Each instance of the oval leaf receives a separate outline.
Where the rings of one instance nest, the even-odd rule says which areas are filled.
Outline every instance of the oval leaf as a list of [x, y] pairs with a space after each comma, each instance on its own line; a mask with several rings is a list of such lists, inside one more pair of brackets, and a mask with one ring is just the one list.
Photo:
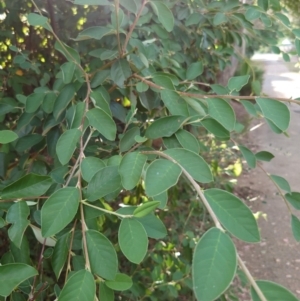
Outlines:
[[94, 201], [107, 195], [121, 188], [121, 178], [118, 171], [118, 166], [108, 166], [103, 168], [93, 176], [88, 186], [87, 193], [88, 191], [88, 200], [90, 201]]
[[240, 144], [239, 148], [249, 167], [251, 168], [255, 168], [256, 166], [256, 157], [251, 150], [244, 146], [241, 146]]
[[181, 168], [176, 164], [170, 161], [162, 159], [159, 159], [152, 162], [149, 166], [146, 171], [145, 182], [145, 188], [147, 196], [154, 196], [160, 194], [176, 184], [181, 173]]
[[127, 154], [123, 157], [119, 167], [119, 171], [121, 178], [123, 187], [128, 190], [130, 190], [134, 188], [137, 184], [140, 179], [143, 169], [144, 166], [147, 160], [147, 156], [139, 153], [137, 152], [133, 152]]
[[168, 117], [163, 117], [153, 122], [147, 129], [145, 133], [145, 136], [150, 139], [157, 139], [163, 137], [169, 137], [175, 133], [183, 124], [186, 118], [187, 117], [179, 116], [166, 116]]
[[234, 130], [235, 126], [236, 119], [235, 114], [232, 108], [224, 99], [218, 98], [211, 98], [207, 100], [208, 108], [208, 114], [223, 126], [229, 131], [230, 131]]
[[8, 130], [4, 130], [0, 131], [0, 143], [3, 144], [7, 144], [14, 141], [19, 138], [17, 134], [15, 132]]
[[296, 216], [292, 214], [291, 217], [291, 226], [293, 235], [295, 239], [295, 240], [299, 242], [300, 240], [300, 221]]
[[132, 262], [138, 264], [143, 260], [147, 252], [148, 248], [148, 239], [147, 234], [144, 228], [140, 222], [134, 219], [126, 218], [122, 220], [118, 233], [118, 237], [119, 243], [121, 250], [127, 259]]
[[160, 201], [152, 201], [145, 203], [135, 209], [133, 215], [136, 217], [143, 217], [147, 215], [153, 211], [160, 205]]
[[93, 275], [89, 271], [85, 270], [81, 270], [73, 274], [72, 274], [65, 285], [59, 295], [58, 301], [68, 301], [72, 300], [77, 301], [94, 301], [96, 291], [96, 287]]
[[93, 109], [88, 111], [86, 115], [89, 121], [89, 124], [93, 127], [101, 134], [107, 139], [111, 141], [114, 141], [116, 136], [116, 132], [117, 130], [116, 125], [111, 116], [109, 115], [103, 110], [99, 108], [95, 108]]
[[257, 223], [250, 209], [238, 198], [229, 192], [218, 189], [207, 189], [204, 194], [212, 209], [226, 230], [228, 230], [231, 234], [244, 241], [249, 242], [260, 242], [260, 236]]
[[92, 271], [99, 276], [110, 280], [114, 280], [116, 276], [118, 268], [118, 261], [116, 252], [111, 242], [102, 234], [97, 231], [93, 230], [88, 230], [86, 233], [86, 238], [89, 258], [91, 266]]
[[59, 138], [56, 147], [56, 152], [59, 160], [62, 165], [64, 165], [68, 163], [72, 156], [76, 148], [76, 146], [79, 140], [81, 135], [81, 131], [77, 129], [72, 129], [65, 131]]
[[271, 153], [267, 151], [261, 151], [255, 154], [257, 160], [269, 162], [274, 158], [274, 155]]
[[42, 195], [48, 190], [52, 183], [52, 179], [50, 177], [33, 174], [27, 174], [15, 182], [11, 184], [4, 188], [1, 194], [1, 199], [8, 199], [12, 198], [15, 199], [20, 198], [37, 197]]
[[4, 296], [5, 297], [9, 296], [14, 289], [21, 283], [30, 278], [38, 274], [38, 272], [32, 267], [25, 264], [19, 263], [13, 263], [11, 264], [7, 264], [0, 266], [0, 296]]
[[291, 190], [290, 185], [287, 180], [280, 176], [274, 175], [270, 175], [271, 179], [276, 183], [279, 188], [288, 192], [289, 193], [291, 193]]
[[234, 245], [229, 236], [224, 233], [220, 230], [216, 228], [211, 228], [202, 236], [195, 249], [193, 257], [192, 271], [194, 290], [197, 300], [202, 301], [214, 301], [228, 288], [235, 275], [237, 264], [236, 250]]
[[41, 210], [41, 223], [42, 233], [43, 237], [48, 237], [53, 235], [57, 233], [66, 227], [72, 220], [75, 216], [77, 212], [79, 204], [80, 198], [80, 194], [78, 189], [74, 187], [68, 187], [57, 190], [53, 193], [47, 200], [44, 204]]
[[[257, 283], [257, 284], [261, 290], [268, 301], [299, 301], [299, 299], [294, 296], [289, 290], [280, 285], [273, 282], [261, 280], [255, 282]], [[260, 299], [252, 287], [251, 290], [251, 296], [253, 301], [260, 301]]]
[[186, 79], [188, 80], [192, 80], [194, 79], [203, 73], [203, 66], [202, 62], [196, 62], [191, 64], [190, 64], [187, 70], [186, 75]]
[[56, 277], [58, 279], [65, 264], [67, 257], [69, 249], [69, 243], [70, 233], [68, 232], [62, 236], [58, 239], [56, 245], [55, 245], [51, 260], [52, 267]]
[[185, 130], [180, 130], [176, 132], [175, 135], [179, 143], [180, 143], [182, 147], [193, 152], [197, 154], [199, 154], [200, 150], [200, 146], [198, 141], [194, 135], [193, 135], [189, 132]]
[[295, 209], [300, 210], [300, 193], [298, 192], [294, 192], [286, 194], [285, 193], [285, 197], [287, 200]]
[[242, 76], [238, 76], [230, 78], [228, 82], [228, 86], [227, 86], [230, 91], [235, 91], [239, 92], [242, 88], [244, 86], [248, 83], [250, 76], [251, 75], [244, 75]]
[[283, 103], [273, 99], [265, 98], [257, 98], [256, 101], [262, 112], [265, 118], [269, 119], [272, 123], [282, 131], [286, 131], [288, 129], [290, 121], [290, 112], [287, 106]]
[[68, 105], [74, 96], [75, 94], [75, 89], [74, 85], [70, 83], [71, 84], [66, 85], [60, 92], [58, 96], [55, 101], [53, 111], [53, 116], [55, 117], [56, 121], [65, 110]]
[[128, 276], [128, 275], [120, 273], [118, 273], [113, 281], [110, 280], [105, 282], [106, 286], [113, 290], [120, 291], [124, 291], [130, 289], [133, 284], [131, 277]]
[[105, 167], [105, 163], [100, 159], [95, 157], [87, 157], [82, 160], [81, 167], [82, 176], [85, 181], [90, 182], [93, 176], [99, 171], [103, 168]]
[[152, 7], [154, 12], [158, 17], [158, 19], [166, 30], [170, 33], [173, 29], [174, 25], [174, 17], [171, 10], [165, 5], [165, 3], [158, 1], [151, 1], [150, 3]]
[[202, 157], [186, 149], [173, 148], [165, 151], [163, 152], [168, 155], [174, 159], [197, 181], [204, 183], [208, 183], [212, 181], [213, 179], [211, 171], [208, 165]]

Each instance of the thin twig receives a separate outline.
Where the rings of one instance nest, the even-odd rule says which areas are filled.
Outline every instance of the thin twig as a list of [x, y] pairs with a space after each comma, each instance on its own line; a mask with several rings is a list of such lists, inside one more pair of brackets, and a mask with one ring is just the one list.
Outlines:
[[75, 221], [71, 230], [71, 236], [70, 240], [68, 256], [67, 265], [66, 273], [65, 278], [65, 283], [66, 283], [68, 276], [68, 272], [71, 271], [71, 267], [70, 263], [71, 259], [71, 252], [74, 238], [75, 230], [77, 223], [77, 219], [75, 219]]
[[106, 209], [95, 206], [83, 200], [80, 202], [85, 205], [93, 208], [106, 213], [117, 216], [123, 218], [130, 218], [134, 216], [132, 215], [125, 215], [117, 213], [113, 211], [106, 210]]
[[280, 188], [277, 183], [273, 180], [271, 176], [264, 168], [261, 164], [257, 164], [258, 167], [265, 173], [275, 186], [282, 199], [283, 199], [287, 207], [290, 214], [292, 214], [292, 211], [290, 206], [288, 202], [282, 192]]
[[[185, 92], [179, 91], [174, 91], [177, 93], [182, 96], [186, 96], [196, 98], [202, 99], [221, 98], [226, 99], [247, 100], [255, 100], [258, 98], [269, 98], [283, 102], [294, 103], [300, 105], [300, 101], [292, 99], [284, 98], [277, 98], [266, 96], [246, 96], [226, 95], [219, 95], [215, 94], [211, 95], [194, 93]], [[156, 84], [149, 80], [137, 74], [134, 74], [131, 76], [140, 80], [150, 86], [156, 89], [160, 90], [164, 90], [165, 88]]]
[[125, 52], [129, 41], [131, 37], [133, 31], [136, 26], [137, 23], [146, 4], [146, 0], [143, 0], [143, 1], [139, 10], [133, 23], [130, 27], [129, 32], [127, 33], [125, 41], [123, 47], [123, 52]]
[[[158, 151], [143, 151], [140, 153], [147, 154], [154, 154], [165, 158], [171, 161], [179, 166], [184, 174], [190, 182], [200, 197], [207, 210], [211, 216], [214, 223], [217, 228], [224, 232], [225, 232], [218, 219], [207, 200], [199, 185], [193, 178], [178, 162], [168, 155], [162, 152]], [[261, 290], [256, 283], [253, 277], [241, 259], [238, 253], [237, 252], [237, 256], [239, 264], [242, 270], [243, 270], [254, 289], [261, 300], [262, 301], [268, 301], [265, 297]]]
[[87, 245], [86, 236], [87, 227], [85, 222], [84, 215], [83, 204], [80, 204], [81, 223], [82, 227], [82, 236], [83, 246], [85, 258], [85, 266], [88, 271], [91, 271], [90, 263], [89, 258]]

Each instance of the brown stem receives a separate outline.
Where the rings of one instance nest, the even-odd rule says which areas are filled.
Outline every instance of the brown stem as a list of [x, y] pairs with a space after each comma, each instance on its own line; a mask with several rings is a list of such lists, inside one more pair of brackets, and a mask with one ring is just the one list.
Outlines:
[[133, 23], [130, 27], [128, 34], [127, 33], [126, 37], [123, 47], [123, 52], [125, 52], [129, 41], [131, 37], [133, 31], [136, 26], [137, 23], [146, 4], [146, 0], [143, 0], [143, 1], [139, 10]]
[[87, 245], [86, 239], [86, 235], [87, 227], [85, 222], [84, 215], [83, 203], [81, 203], [80, 206], [81, 221], [82, 229], [83, 247], [85, 258], [85, 266], [88, 271], [90, 271], [90, 264]]

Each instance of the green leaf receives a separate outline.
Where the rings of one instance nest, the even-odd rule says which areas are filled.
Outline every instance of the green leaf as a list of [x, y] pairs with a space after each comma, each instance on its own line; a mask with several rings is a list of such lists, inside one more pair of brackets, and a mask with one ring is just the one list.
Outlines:
[[62, 165], [63, 165], [67, 164], [72, 157], [74, 152], [76, 148], [76, 146], [79, 140], [81, 135], [81, 131], [77, 129], [72, 129], [65, 131], [59, 138], [56, 147], [56, 152], [59, 160]]
[[143, 217], [137, 219], [143, 226], [146, 231], [148, 237], [151, 238], [156, 239], [160, 239], [164, 238], [167, 234], [167, 230], [164, 224], [158, 217], [153, 214], [149, 214]]
[[145, 133], [145, 136], [150, 139], [157, 139], [163, 137], [169, 137], [175, 133], [183, 124], [186, 119], [186, 117], [180, 116], [166, 116], [168, 117], [163, 117], [156, 120], [148, 127]]
[[244, 241], [249, 242], [260, 242], [260, 236], [257, 223], [250, 209], [238, 198], [232, 194], [226, 191], [218, 189], [209, 189], [204, 192], [206, 198], [213, 210], [216, 215], [226, 230], [228, 230], [231, 234]]
[[149, 88], [149, 86], [143, 82], [138, 82], [136, 85], [136, 87], [137, 91], [141, 93], [142, 92], [144, 92], [148, 90]]
[[1, 194], [1, 199], [9, 199], [26, 198], [30, 197], [34, 198], [42, 195], [48, 190], [52, 183], [52, 179], [50, 177], [33, 174], [27, 174], [15, 182], [11, 184], [4, 188]]
[[176, 164], [170, 161], [162, 159], [159, 159], [152, 162], [149, 166], [146, 171], [145, 182], [145, 188], [147, 196], [154, 196], [162, 193], [170, 188], [176, 184], [181, 174], [181, 168]]
[[185, 130], [178, 130], [175, 134], [176, 137], [178, 141], [181, 145], [184, 148], [197, 154], [199, 154], [200, 150], [200, 146], [198, 141], [194, 135], [193, 135], [189, 132]]
[[112, 116], [112, 113], [110, 109], [109, 103], [106, 99], [104, 93], [101, 91], [93, 91], [90, 96], [92, 101], [93, 101], [94, 105], [104, 111], [107, 115]]
[[168, 155], [177, 161], [195, 180], [204, 183], [208, 183], [212, 181], [213, 179], [212, 174], [210, 168], [206, 162], [202, 157], [197, 154], [185, 149], [173, 148], [174, 149], [169, 149], [163, 152]]
[[128, 153], [123, 157], [119, 167], [119, 172], [120, 174], [123, 187], [127, 190], [130, 190], [134, 188], [138, 183], [140, 179], [143, 169], [144, 166], [147, 160], [147, 156], [139, 153], [137, 152], [130, 152], [132, 153]]
[[32, 93], [27, 97], [25, 107], [25, 111], [28, 113], [33, 113], [37, 111], [37, 110], [40, 106], [43, 101], [44, 97], [45, 97], [45, 93]]
[[285, 194], [285, 197], [287, 200], [295, 209], [300, 210], [300, 193], [298, 192], [293, 192]]
[[190, 64], [186, 72], [186, 79], [188, 80], [192, 80], [199, 76], [203, 73], [203, 66], [202, 62], [195, 62], [191, 64]]
[[158, 1], [151, 1], [150, 3], [152, 8], [154, 12], [157, 16], [159, 21], [168, 32], [170, 32], [173, 30], [174, 24], [174, 17], [171, 10], [162, 2]]
[[94, 301], [95, 296], [96, 292], [96, 287], [93, 275], [89, 271], [85, 270], [81, 270], [76, 272], [70, 276], [67, 282], [60, 293], [57, 301], [71, 301], [69, 300], [78, 301]]
[[110, 301], [114, 301], [114, 291], [106, 286], [104, 282], [100, 282], [99, 287], [99, 298], [97, 299], [101, 300]]
[[81, 5], [102, 5], [102, 6], [106, 5], [110, 5], [109, 1], [105, 0], [75, 0], [74, 3], [74, 4]]
[[55, 49], [62, 53], [67, 59], [67, 60], [71, 62], [75, 62], [79, 64], [80, 64], [80, 57], [77, 51], [74, 49], [68, 46], [60, 41], [59, 43], [58, 40], [55, 44]]
[[136, 142], [135, 138], [136, 136], [140, 136], [140, 130], [138, 127], [134, 127], [126, 131], [126, 132], [122, 138], [121, 137], [120, 144], [120, 150], [121, 152], [125, 152], [129, 150]]
[[125, 59], [119, 59], [112, 65], [111, 70], [111, 78], [115, 83], [115, 84], [121, 88], [125, 87], [124, 86], [124, 81], [128, 79], [131, 75], [131, 70], [128, 61]]
[[291, 226], [293, 235], [295, 239], [295, 240], [299, 242], [300, 240], [300, 221], [296, 216], [292, 214], [291, 217]]
[[193, 255], [192, 272], [194, 292], [198, 301], [214, 301], [228, 288], [235, 275], [237, 264], [236, 250], [234, 245], [228, 235], [216, 228], [210, 228], [201, 238], [197, 244]]
[[116, 252], [113, 245], [107, 238], [107, 237], [97, 231], [93, 230], [87, 230], [86, 235], [87, 245], [89, 258], [91, 266], [92, 272], [97, 274], [99, 276], [110, 280], [114, 280], [116, 276], [118, 268], [118, 261]]
[[153, 197], [152, 199], [156, 201], [159, 201], [160, 203], [158, 207], [160, 209], [165, 209], [166, 206], [168, 201], [168, 195], [167, 191], [166, 191], [162, 193]]
[[128, 276], [128, 275], [120, 273], [119, 273], [115, 276], [117, 277], [113, 280], [111, 280], [105, 281], [106, 286], [113, 290], [119, 291], [123, 291], [127, 290], [131, 288], [133, 284], [131, 277]]
[[29, 15], [28, 13], [27, 19], [28, 23], [32, 26], [45, 26], [45, 25], [48, 21], [49, 20], [45, 17], [41, 15], [34, 13], [30, 13]]
[[[191, 108], [201, 117], [203, 117], [207, 115], [207, 114], [200, 101], [190, 97], [184, 96], [182, 97]], [[195, 115], [195, 113], [193, 112], [189, 115]]]
[[32, 267], [28, 265], [20, 263], [11, 263], [13, 264], [8, 264], [0, 265], [0, 284], [1, 282], [0, 291], [0, 296], [4, 296], [5, 297], [9, 296], [16, 287], [23, 282], [28, 279], [36, 275], [38, 275], [38, 272]]
[[53, 268], [53, 270], [57, 279], [59, 279], [61, 273], [66, 261], [68, 255], [70, 239], [70, 233], [68, 232], [59, 238], [56, 243], [54, 249], [51, 260], [51, 264]]
[[249, 114], [255, 117], [257, 117], [257, 111], [254, 105], [254, 104], [249, 101], [245, 100], [240, 100], [240, 101], [246, 110]]
[[100, 159], [95, 157], [85, 157], [82, 161], [81, 166], [81, 170], [82, 176], [85, 181], [90, 182], [93, 176], [100, 170], [105, 167], [105, 163]]
[[220, 139], [228, 140], [230, 138], [230, 134], [228, 130], [223, 127], [220, 123], [215, 120], [211, 118], [207, 118], [203, 120], [202, 121], [201, 123], [206, 130], [210, 132], [215, 136]]
[[103, 197], [121, 188], [121, 178], [118, 171], [118, 166], [108, 166], [103, 168], [93, 176], [88, 186], [87, 193], [88, 191], [88, 200], [90, 201], [94, 201]]
[[256, 101], [262, 112], [265, 118], [269, 119], [272, 122], [282, 131], [284, 131], [288, 129], [290, 121], [290, 112], [287, 106], [281, 102], [278, 101], [273, 99], [263, 98], [257, 98]]
[[8, 130], [1, 130], [0, 133], [0, 143], [3, 144], [7, 144], [14, 141], [19, 138], [17, 134], [15, 132]]
[[167, 108], [172, 115], [177, 115], [184, 116], [188, 117], [189, 115], [188, 106], [186, 101], [175, 91], [165, 89], [160, 92], [161, 98]]
[[124, 218], [121, 223], [118, 233], [118, 239], [121, 250], [127, 259], [132, 262], [138, 264], [143, 260], [147, 252], [148, 248], [148, 239], [147, 234], [144, 228], [140, 222], [134, 219]]
[[170, 77], [167, 76], [159, 73], [153, 75], [153, 82], [160, 86], [170, 90], [175, 90], [174, 84], [173, 83]]
[[289, 18], [285, 15], [279, 12], [278, 12], [274, 14], [284, 25], [288, 27], [290, 26], [290, 22]]
[[255, 168], [256, 166], [256, 157], [251, 150], [244, 146], [240, 145], [239, 144], [239, 149], [241, 152], [247, 163], [250, 168]]
[[280, 176], [274, 175], [270, 175], [271, 179], [277, 184], [279, 188], [288, 192], [289, 193], [291, 193], [291, 189], [289, 184], [287, 180]]
[[224, 13], [219, 12], [214, 16], [213, 21], [213, 25], [216, 26], [220, 25], [224, 23], [227, 23], [228, 22], [228, 18], [227, 17]]
[[76, 39], [73, 40], [77, 41], [81, 41], [83, 40], [92, 39], [101, 40], [104, 36], [109, 35], [115, 33], [115, 30], [111, 28], [107, 27], [99, 26], [92, 26], [94, 27], [90, 27], [80, 32], [79, 33]]
[[158, 201], [150, 201], [145, 203], [144, 203], [136, 208], [133, 213], [134, 216], [139, 218], [142, 217], [143, 217], [149, 214], [157, 208], [160, 204], [160, 202]]
[[70, 83], [71, 84], [66, 85], [60, 92], [58, 96], [55, 101], [53, 111], [53, 116], [55, 117], [56, 121], [65, 110], [73, 98], [75, 94], [75, 89], [74, 85]]
[[[256, 281], [257, 284], [261, 290], [268, 301], [299, 301], [299, 299], [294, 296], [289, 290], [280, 285], [273, 282], [262, 280], [258, 280], [260, 281]], [[251, 296], [253, 301], [261, 301], [257, 294], [254, 290], [252, 286], [251, 289]]]
[[231, 77], [228, 82], [228, 88], [232, 93], [232, 91], [236, 91], [239, 92], [242, 88], [244, 86], [248, 83], [250, 76], [251, 75], [245, 75], [241, 76]]
[[8, 230], [8, 235], [11, 241], [12, 241], [19, 249], [21, 244], [24, 233], [26, 229], [29, 224], [30, 223], [28, 219], [27, 219], [30, 212], [29, 208], [26, 202], [24, 201], [20, 201], [18, 202], [13, 204], [9, 209], [7, 213], [6, 218], [7, 223], [11, 223], [12, 224]]
[[256, 20], [257, 19], [261, 16], [261, 12], [257, 9], [255, 7], [251, 7], [249, 8], [248, 8], [245, 14], [245, 18], [250, 21]]
[[116, 125], [111, 116], [109, 115], [103, 110], [99, 108], [95, 108], [90, 110], [86, 113], [86, 115], [89, 121], [89, 124], [93, 127], [108, 140], [113, 141], [115, 140], [117, 130]]
[[274, 155], [272, 153], [265, 151], [261, 151], [255, 154], [257, 160], [269, 162], [274, 158]]
[[41, 223], [42, 233], [43, 237], [48, 237], [54, 235], [63, 229], [72, 221], [76, 214], [78, 209], [80, 198], [80, 194], [78, 189], [74, 187], [65, 187], [54, 192], [47, 200], [44, 204], [41, 210]]
[[77, 65], [72, 62], [67, 62], [60, 66], [60, 68], [62, 72], [62, 79], [65, 85], [71, 83], [73, 78], [76, 67], [76, 66]]
[[263, 9], [265, 11], [269, 10], [268, 9], [269, 4], [269, 0], [257, 0], [257, 5]]
[[216, 98], [211, 98], [207, 101], [208, 105], [208, 114], [218, 122], [226, 129], [230, 131], [234, 130], [235, 126], [236, 119], [235, 114], [232, 108], [224, 99]]

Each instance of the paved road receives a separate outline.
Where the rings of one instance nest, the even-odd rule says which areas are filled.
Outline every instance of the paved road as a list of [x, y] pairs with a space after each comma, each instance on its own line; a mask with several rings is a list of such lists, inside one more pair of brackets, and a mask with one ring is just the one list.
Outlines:
[[[292, 235], [290, 224], [290, 215], [284, 202], [279, 196], [274, 186], [261, 170], [256, 169], [243, 176], [239, 184], [240, 188], [246, 188], [250, 186], [249, 192], [253, 197], [252, 202], [249, 203], [253, 211], [261, 211], [267, 214], [267, 221], [262, 216], [259, 220], [259, 225], [261, 229], [261, 235], [262, 239], [261, 243], [254, 245], [243, 245], [239, 247], [242, 257], [253, 274], [258, 279], [266, 279], [274, 281], [288, 288], [300, 298], [300, 244], [295, 241]], [[275, 158], [269, 163], [262, 164], [264, 168], [268, 173], [285, 177], [291, 185], [292, 191], [300, 191], [300, 106], [294, 104], [289, 106], [291, 113], [291, 123], [288, 132], [290, 136], [289, 138], [283, 135], [277, 135], [270, 130], [267, 124], [264, 124], [249, 134], [250, 147], [256, 150], [267, 150], [274, 154]], [[262, 61], [265, 71], [263, 87], [263, 92], [271, 97], [300, 97], [300, 74], [290, 72], [287, 68], [285, 63], [276, 55], [261, 55], [254, 58]], [[295, 214], [300, 217], [299, 212]]]

